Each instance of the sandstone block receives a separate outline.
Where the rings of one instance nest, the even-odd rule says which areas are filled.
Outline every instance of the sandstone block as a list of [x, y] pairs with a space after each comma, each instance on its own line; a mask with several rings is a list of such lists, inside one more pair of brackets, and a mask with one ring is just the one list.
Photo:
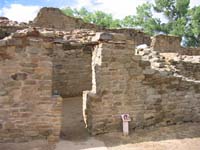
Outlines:
[[105, 41], [112, 40], [113, 39], [113, 35], [109, 33], [103, 32], [100, 32], [96, 33], [96, 34], [92, 39], [92, 41]]

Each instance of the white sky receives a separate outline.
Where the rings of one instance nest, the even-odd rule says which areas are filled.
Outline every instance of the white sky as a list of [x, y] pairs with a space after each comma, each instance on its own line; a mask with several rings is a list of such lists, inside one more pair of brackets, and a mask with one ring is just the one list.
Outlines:
[[35, 18], [37, 14], [40, 9], [40, 6], [24, 6], [20, 4], [12, 4], [8, 7], [4, 7], [0, 12], [0, 17], [1, 15], [6, 17], [12, 20], [20, 22], [27, 22], [34, 19]]
[[[104, 12], [113, 14], [114, 17], [117, 18], [121, 19], [128, 15], [132, 15], [136, 13], [136, 8], [137, 6], [147, 2], [153, 2], [153, 0], [95, 0], [95, 2], [94, 4], [94, 0], [75, 0], [78, 2], [74, 5], [70, 7], [77, 8], [79, 8], [84, 7], [91, 11], [100, 10], [104, 11]], [[0, 10], [0, 16], [4, 16], [9, 18], [9, 19], [21, 22], [27, 22], [34, 19], [35, 16], [36, 18], [37, 13], [41, 7], [42, 6], [26, 6], [19, 4], [12, 4], [8, 6], [1, 9]], [[190, 0], [190, 5], [191, 7], [200, 5], [200, 0]]]
[[151, 2], [153, 0], [96, 0], [96, 2], [100, 4], [96, 5], [92, 4], [92, 0], [77, 0], [78, 4], [73, 7], [79, 8], [83, 7], [90, 8], [92, 10], [101, 10], [105, 12], [113, 14], [114, 17], [117, 18], [121, 19], [128, 15], [132, 15], [136, 13], [136, 8], [137, 6], [147, 2]]

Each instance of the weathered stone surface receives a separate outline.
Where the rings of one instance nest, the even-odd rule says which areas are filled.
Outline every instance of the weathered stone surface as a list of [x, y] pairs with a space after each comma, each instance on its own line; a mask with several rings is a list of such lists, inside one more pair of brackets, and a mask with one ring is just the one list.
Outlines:
[[55, 91], [63, 97], [67, 97], [78, 96], [82, 95], [82, 91], [86, 90], [90, 90], [92, 86], [92, 78], [91, 73], [92, 75], [91, 64], [91, 56], [92, 50], [90, 49], [89, 48], [86, 54], [84, 50], [81, 49], [85, 48], [84, 45], [80, 44], [72, 44], [74, 45], [68, 44], [63, 44], [63, 47], [55, 46], [54, 48], [55, 52], [54, 50], [53, 67], [53, 91]]
[[[132, 29], [109, 29], [103, 30], [93, 25], [84, 23], [80, 20], [64, 16], [60, 10], [52, 8], [43, 8], [33, 23], [34, 28], [23, 25], [26, 29], [15, 31], [20, 28], [15, 23], [14, 27], [10, 27], [8, 19], [4, 19], [2, 25], [0, 17], [0, 25], [3, 31], [8, 32], [9, 36], [0, 41], [0, 142], [17, 142], [28, 141], [34, 139], [46, 139], [50, 142], [55, 142], [59, 139], [62, 119], [62, 97], [80, 96], [83, 91], [87, 90], [83, 95], [83, 110], [84, 120], [90, 133], [94, 135], [102, 133], [121, 130], [121, 114], [126, 113], [130, 114], [131, 120], [130, 125], [130, 129], [143, 128], [151, 126], [165, 126], [188, 122], [200, 122], [200, 75], [200, 53], [199, 49], [189, 48], [182, 48], [180, 45], [180, 39], [176, 37], [161, 35], [154, 37], [150, 48], [150, 37], [145, 35], [143, 32]], [[79, 28], [88, 28], [100, 31], [98, 32]], [[146, 42], [147, 46], [137, 46]], [[47, 27], [47, 29], [40, 27]]]
[[25, 73], [18, 73], [11, 75], [11, 78], [14, 80], [23, 80], [27, 79], [27, 74]]
[[162, 35], [159, 35], [155, 36], [152, 40], [151, 46], [152, 46], [155, 51], [164, 52], [175, 52], [180, 49], [181, 49], [180, 42], [181, 42], [181, 38], [179, 37], [172, 36]]
[[93, 37], [92, 41], [108, 41], [113, 39], [113, 35], [109, 33], [103, 32], [99, 32], [101, 33], [95, 33], [97, 34]]
[[[114, 117], [126, 113], [130, 114], [131, 118], [130, 127], [131, 129], [148, 127], [149, 126], [165, 126], [179, 123], [190, 122], [196, 122], [200, 117], [198, 112], [200, 103], [198, 99], [200, 98], [199, 91], [200, 84], [199, 79], [197, 76], [198, 72], [199, 61], [198, 56], [186, 56], [180, 61], [173, 61], [169, 62], [165, 56], [160, 54], [162, 52], [162, 45], [159, 47], [138, 47], [135, 51], [128, 47], [135, 47], [129, 42], [121, 43], [117, 40], [122, 40], [122, 38], [116, 37], [118, 34], [113, 34], [114, 36], [112, 42], [103, 41], [99, 40], [100, 43], [93, 52], [92, 72], [93, 72], [92, 78], [93, 83], [91, 91], [84, 93], [84, 115], [87, 126], [92, 134], [96, 134], [119, 130], [121, 125], [121, 118]], [[170, 48], [178, 48], [176, 41], [172, 40], [173, 44], [167, 47], [163, 47], [163, 50], [171, 52], [177, 52]], [[161, 41], [168, 42], [164, 40], [161, 37]], [[98, 96], [98, 101], [94, 99]], [[153, 43], [156, 45], [162, 43]], [[142, 57], [137, 57], [138, 54]], [[129, 61], [122, 61], [124, 60], [131, 60]]]
[[102, 28], [92, 24], [86, 23], [81, 19], [79, 19], [64, 15], [61, 11], [60, 9], [56, 8], [48, 8], [44, 7], [46, 8], [42, 8], [35, 19], [34, 20], [32, 24], [32, 26], [42, 27], [51, 28], [66, 30], [81, 29], [92, 29], [94, 30]]
[[18, 30], [24, 29], [28, 27], [27, 24], [19, 24], [18, 22], [9, 20], [8, 18], [4, 17], [0, 17], [0, 39], [2, 39], [10, 35]]
[[[38, 139], [42, 138], [45, 139], [49, 138], [49, 141], [53, 141], [58, 140], [59, 136], [59, 130], [61, 123], [61, 114], [62, 98], [58, 97], [56, 98], [52, 98], [52, 58], [44, 53], [42, 48], [36, 45], [31, 47], [31, 48], [38, 51], [33, 53], [28, 44], [29, 39], [27, 38], [24, 43], [19, 45], [15, 42], [11, 44], [7, 40], [19, 40], [25, 37], [31, 36], [31, 38], [39, 38], [37, 34], [26, 34], [29, 32], [26, 30], [28, 32], [22, 32], [23, 36], [15, 36], [8, 38], [10, 39], [5, 40], [7, 45], [0, 46], [0, 104], [0, 122], [1, 126], [0, 133], [0, 142], [9, 142], [28, 141], [32, 139]], [[41, 46], [42, 44], [41, 39], [39, 41]], [[54, 121], [52, 124], [52, 119]]]
[[164, 35], [157, 35], [152, 38], [151, 46], [154, 50], [155, 51], [162, 53], [178, 53], [182, 55], [189, 55], [191, 56], [196, 55], [200, 55], [200, 48], [185, 48], [180, 45], [181, 39], [180, 37]]

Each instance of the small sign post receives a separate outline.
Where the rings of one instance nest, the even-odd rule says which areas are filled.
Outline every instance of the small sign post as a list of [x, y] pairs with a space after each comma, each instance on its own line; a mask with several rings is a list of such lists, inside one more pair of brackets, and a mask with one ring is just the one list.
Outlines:
[[122, 114], [121, 116], [123, 123], [123, 134], [124, 136], [128, 136], [129, 134], [129, 123], [127, 122], [131, 121], [129, 114]]

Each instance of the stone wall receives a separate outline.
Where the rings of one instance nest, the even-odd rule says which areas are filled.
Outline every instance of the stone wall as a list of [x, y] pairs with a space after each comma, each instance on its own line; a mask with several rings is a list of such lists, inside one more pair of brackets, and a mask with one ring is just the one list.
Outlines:
[[53, 50], [54, 48], [53, 55], [53, 91], [54, 93], [58, 93], [63, 97], [68, 97], [81, 96], [83, 91], [86, 90], [91, 90], [92, 86], [92, 74], [91, 65], [92, 53], [93, 47], [98, 43], [92, 42], [91, 43], [91, 38], [95, 35], [95, 31], [88, 30], [84, 29], [86, 30], [73, 30], [69, 32], [65, 32], [63, 38], [58, 40], [54, 43]]
[[[120, 29], [112, 30], [106, 29], [105, 32], [98, 32], [87, 30], [71, 30], [80, 25], [75, 20], [65, 24], [67, 20], [60, 11], [48, 8], [44, 8], [44, 13], [39, 14], [33, 25], [48, 27], [52, 27], [59, 29], [30, 28], [14, 32], [11, 36], [7, 37], [0, 41], [0, 142], [23, 141], [44, 138], [54, 143], [59, 138], [62, 115], [61, 111], [62, 99], [59, 94], [64, 97], [80, 96], [81, 92], [85, 89], [83, 96], [83, 115], [88, 129], [92, 134], [96, 134], [114, 131], [121, 131], [121, 114], [128, 113], [131, 118], [130, 127], [132, 131], [137, 128], [142, 128], [152, 126], [163, 126], [187, 122], [200, 122], [200, 87], [199, 74], [200, 54], [199, 49], [188, 48], [184, 50], [180, 45], [180, 39], [176, 37], [159, 35], [155, 37], [151, 42], [150, 37], [140, 31], [129, 29]], [[61, 22], [53, 21], [53, 27], [51, 22], [52, 17], [59, 15]], [[141, 44], [148, 44], [146, 48], [136, 47]], [[48, 12], [51, 17], [46, 18]], [[67, 30], [71, 31], [61, 31], [61, 29]]]
[[116, 33], [121, 33], [125, 34], [130, 37], [128, 38], [134, 40], [138, 45], [143, 44], [145, 44], [150, 45], [151, 41], [150, 36], [139, 30], [133, 29], [107, 29], [104, 27], [98, 26], [94, 24], [89, 23], [85, 23], [82, 19], [78, 18], [76, 18], [64, 15], [60, 9], [56, 8], [48, 8], [44, 7], [46, 8], [42, 8], [36, 17], [31, 25], [31, 26], [35, 27], [52, 28], [60, 30], [71, 31], [73, 32], [73, 30], [78, 29], [87, 29], [97, 31]]
[[[195, 80], [200, 80], [200, 63], [195, 62], [179, 61], [174, 61], [171, 63], [175, 66], [174, 68], [178, 71], [175, 71], [179, 74], [183, 75], [185, 77]], [[200, 57], [197, 58], [200, 59]]]
[[94, 31], [88, 30], [59, 31], [51, 29], [45, 30], [41, 28], [31, 28], [18, 31], [0, 41], [0, 88], [1, 86], [0, 95], [0, 142], [11, 142], [28, 141], [34, 139], [39, 139], [44, 138], [52, 142], [59, 140], [62, 117], [62, 98], [58, 96], [60, 94], [63, 98], [81, 95], [83, 90], [90, 90], [92, 87], [92, 81], [91, 58], [93, 47], [99, 43], [90, 41], [95, 34]]
[[135, 45], [137, 46], [138, 45], [145, 44], [149, 46], [150, 46], [151, 42], [151, 37], [145, 33], [139, 30], [134, 29], [130, 29], [124, 28], [126, 29], [106, 29], [102, 30], [102, 32], [117, 33], [125, 34], [127, 37], [127, 39], [132, 40], [133, 40]]
[[8, 36], [17, 31], [17, 30], [21, 30], [26, 28], [28, 27], [27, 24], [23, 23], [20, 23], [20, 24], [15, 21], [12, 21], [5, 17], [0, 17], [0, 39], [4, 39], [3, 38]]
[[196, 55], [200, 55], [200, 48], [184, 47], [181, 46], [180, 41], [181, 43], [181, 39], [180, 37], [165, 35], [158, 35], [153, 37], [152, 38], [151, 47], [156, 51], [160, 53], [178, 53], [182, 55], [189, 55], [191, 56]]
[[[53, 62], [54, 66], [53, 73], [53, 91], [57, 92], [63, 97], [67, 97], [80, 96], [84, 90], [91, 90], [92, 86], [92, 76], [91, 63], [93, 47], [98, 43], [93, 43], [89, 41], [93, 40], [91, 39], [95, 34], [95, 32], [88, 30], [80, 30], [80, 32], [77, 31], [79, 30], [75, 30], [73, 31], [67, 35], [64, 36], [68, 38], [67, 40], [68, 42], [58, 44], [53, 48], [54, 50], [54, 57]], [[150, 41], [150, 37], [146, 36], [143, 32], [135, 30], [130, 29], [122, 29], [120, 30], [108, 30], [108, 34], [110, 32], [122, 33], [120, 34], [123, 38], [124, 34], [127, 34], [126, 38], [130, 41], [135, 41], [133, 48], [137, 45], [142, 44], [146, 42], [149, 46]]]
[[34, 139], [38, 139], [42, 138], [47, 139], [51, 142], [55, 142], [59, 137], [61, 122], [61, 113], [62, 99], [58, 96], [52, 96], [52, 58], [50, 57], [51, 53], [52, 53], [50, 49], [46, 49], [46, 43], [43, 38], [40, 37], [39, 32], [34, 29], [30, 29], [19, 32], [17, 32], [11, 36], [0, 41], [0, 142], [17, 142], [28, 141]]
[[86, 23], [81, 19], [68, 16], [64, 15], [61, 10], [57, 8], [49, 8], [45, 7], [41, 9], [37, 16], [34, 20], [32, 24], [32, 26], [36, 27], [53, 28], [61, 30], [65, 30], [68, 31], [76, 29], [87, 29], [98, 30], [102, 28], [93, 24], [87, 23]]
[[177, 51], [181, 49], [180, 41], [181, 43], [181, 38], [179, 37], [174, 36], [162, 35], [158, 35], [154, 37], [153, 37], [151, 45], [151, 48], [152, 46], [154, 50], [160, 52], [179, 52]]
[[[122, 114], [126, 113], [130, 114], [131, 119], [130, 126], [131, 130], [138, 128], [142, 128], [152, 126], [163, 126], [187, 122], [200, 122], [200, 96], [199, 92], [200, 88], [200, 81], [197, 79], [192, 79], [188, 78], [183, 75], [177, 75], [175, 70], [169, 62], [165, 62], [165, 58], [162, 57], [153, 48], [150, 48], [150, 55], [148, 55], [148, 49], [141, 49], [142, 53], [137, 54], [134, 41], [128, 39], [125, 35], [117, 34], [113, 34], [107, 35], [107, 38], [97, 34], [95, 40], [102, 41], [95, 49], [93, 53], [93, 57], [92, 70], [93, 68], [92, 91], [84, 91], [84, 115], [87, 126], [89, 130], [92, 134], [96, 134], [114, 131], [120, 131], [122, 122], [120, 116]], [[175, 43], [173, 47], [179, 47]]]
[[185, 55], [193, 56], [198, 55], [196, 56], [200, 55], [200, 48], [195, 48], [189, 47], [191, 48], [183, 48], [179, 50], [179, 52], [180, 54]]
[[72, 44], [66, 43], [62, 45], [57, 45], [53, 48], [55, 49], [54, 53], [53, 64], [53, 90], [54, 92], [58, 92], [62, 97], [68, 97], [81, 96], [83, 91], [86, 90], [91, 90], [92, 84], [92, 78], [91, 73], [92, 75], [91, 64], [92, 52], [93, 46], [89, 44]]

